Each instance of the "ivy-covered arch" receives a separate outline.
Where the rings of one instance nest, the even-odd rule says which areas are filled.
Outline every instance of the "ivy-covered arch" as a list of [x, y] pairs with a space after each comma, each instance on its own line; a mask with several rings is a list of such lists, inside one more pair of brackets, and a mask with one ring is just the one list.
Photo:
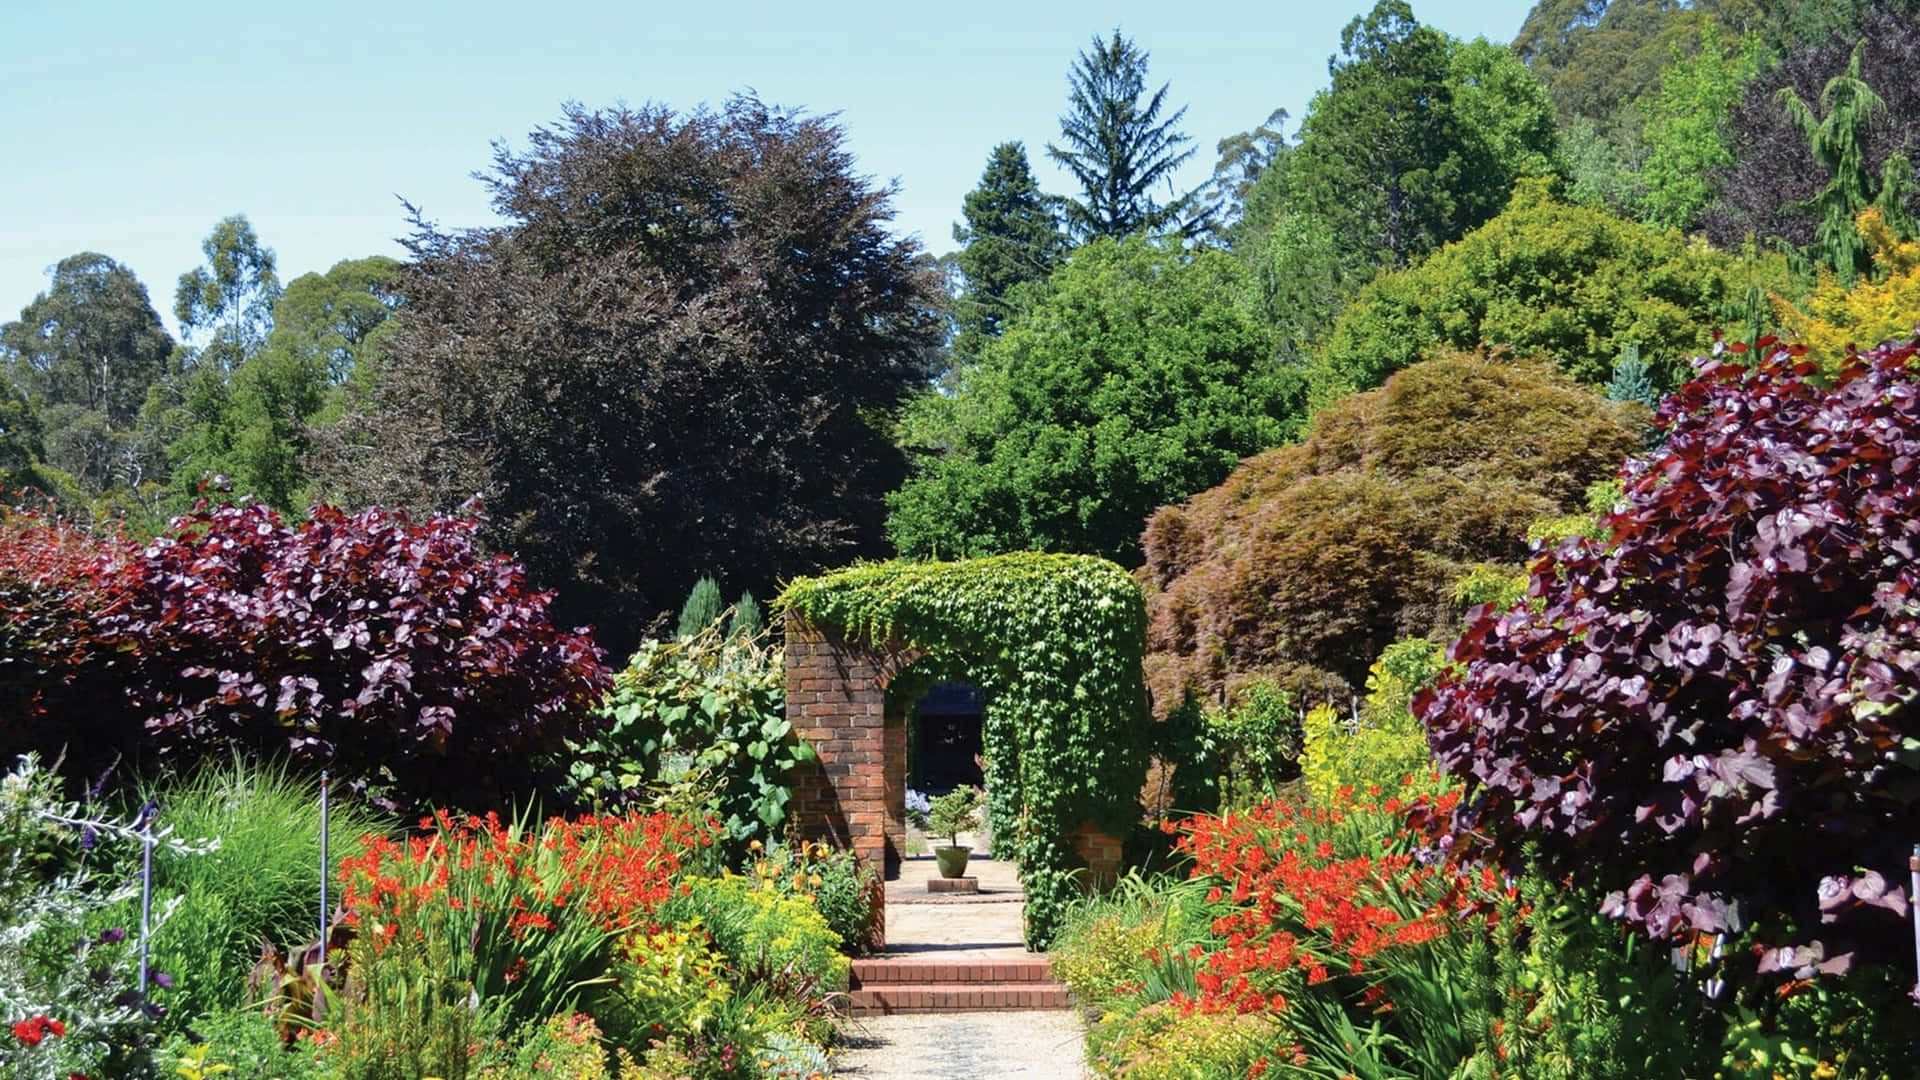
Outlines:
[[[849, 692], [883, 695], [887, 682], [918, 660], [936, 658], [980, 690], [990, 817], [996, 838], [1010, 836], [1027, 900], [1027, 943], [1038, 950], [1051, 942], [1081, 863], [1070, 838], [1087, 827], [1122, 838], [1140, 818], [1138, 800], [1149, 755], [1150, 721], [1141, 667], [1145, 646], [1145, 606], [1139, 584], [1120, 566], [1095, 557], [1024, 553], [953, 562], [875, 562], [793, 582], [778, 600], [789, 626], [789, 712], [801, 730], [847, 706]], [[897, 753], [881, 737], [878, 698], [855, 720], [855, 730], [872, 730], [823, 751], [828, 781], [837, 788], [869, 792], [883, 790], [882, 767]], [[821, 677], [823, 656], [839, 666], [838, 679]], [[844, 649], [862, 651], [867, 659], [847, 658]]]

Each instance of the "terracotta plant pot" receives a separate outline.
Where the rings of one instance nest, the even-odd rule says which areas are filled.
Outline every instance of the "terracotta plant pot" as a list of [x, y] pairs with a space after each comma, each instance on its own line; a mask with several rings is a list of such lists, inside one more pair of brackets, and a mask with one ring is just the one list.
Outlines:
[[935, 848], [935, 856], [940, 875], [944, 878], [959, 878], [964, 876], [971, 849], [966, 846], [940, 846]]

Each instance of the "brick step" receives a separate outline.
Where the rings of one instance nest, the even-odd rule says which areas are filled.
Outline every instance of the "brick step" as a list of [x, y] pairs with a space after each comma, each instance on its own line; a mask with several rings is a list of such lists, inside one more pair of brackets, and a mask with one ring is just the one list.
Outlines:
[[849, 1012], [854, 1017], [916, 1013], [1003, 1010], [1066, 1009], [1072, 1007], [1072, 998], [1066, 986], [1055, 983], [980, 984], [955, 984], [883, 983], [852, 991], [849, 996]]
[[908, 955], [854, 959], [851, 970], [851, 985], [854, 989], [882, 985], [910, 984], [929, 985], [973, 985], [996, 984], [1021, 985], [1048, 984], [1052, 982], [1050, 960], [1038, 957], [993, 960], [983, 959], [925, 959]]

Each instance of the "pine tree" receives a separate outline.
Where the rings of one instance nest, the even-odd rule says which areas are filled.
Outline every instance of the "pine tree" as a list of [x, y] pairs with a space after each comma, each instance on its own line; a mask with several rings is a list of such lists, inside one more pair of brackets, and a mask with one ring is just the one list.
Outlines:
[[954, 226], [953, 239], [964, 246], [956, 254], [956, 262], [964, 280], [956, 311], [959, 335], [953, 350], [961, 357], [973, 357], [982, 338], [997, 336], [1013, 309], [1012, 292], [1017, 285], [1044, 279], [1065, 257], [1069, 245], [1059, 227], [1058, 198], [1043, 194], [1034, 178], [1022, 143], [1006, 142], [994, 147], [978, 186], [967, 195], [962, 206], [966, 224]]
[[1048, 143], [1048, 155], [1069, 170], [1084, 189], [1084, 200], [1067, 200], [1068, 228], [1080, 242], [1102, 236], [1118, 238], [1142, 231], [1156, 231], [1174, 227], [1190, 235], [1206, 226], [1193, 193], [1172, 197], [1168, 203], [1158, 203], [1150, 192], [1164, 182], [1170, 190], [1173, 173], [1197, 151], [1181, 148], [1193, 140], [1177, 128], [1186, 110], [1184, 106], [1162, 120], [1168, 84], [1146, 96], [1147, 55], [1116, 29], [1105, 44], [1096, 35], [1089, 50], [1080, 52], [1069, 74], [1069, 112], [1061, 118], [1063, 147]]
[[719, 620], [722, 614], [723, 602], [717, 581], [710, 576], [702, 575], [692, 588], [680, 612], [677, 630], [677, 637], [688, 638], [698, 634]]
[[743, 593], [732, 609], [727, 628], [727, 637], [731, 640], [754, 640], [764, 634], [766, 628], [761, 610], [751, 593]]
[[1641, 358], [1638, 344], [1627, 344], [1613, 364], [1612, 375], [1607, 387], [1607, 396], [1609, 400], [1620, 402], [1638, 402], [1651, 408], [1658, 405], [1659, 397], [1650, 378], [1648, 366]]

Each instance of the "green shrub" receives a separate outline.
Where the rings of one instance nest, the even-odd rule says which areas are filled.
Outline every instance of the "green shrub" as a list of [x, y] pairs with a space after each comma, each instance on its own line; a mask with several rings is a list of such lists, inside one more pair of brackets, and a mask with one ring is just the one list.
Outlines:
[[1228, 1013], [1185, 1015], [1176, 1004], [1160, 1003], [1105, 1021], [1094, 1029], [1089, 1038], [1089, 1063], [1096, 1077], [1125, 1077], [1129, 1080], [1235, 1080], [1264, 1074], [1287, 1055], [1284, 1027], [1264, 1015]]
[[839, 938], [842, 951], [850, 955], [859, 955], [874, 951], [876, 938], [880, 936], [880, 899], [883, 895], [883, 884], [876, 869], [863, 863], [850, 851], [827, 851], [818, 848], [819, 854], [812, 864], [822, 883], [814, 890], [815, 902]]
[[741, 982], [764, 984], [814, 997], [845, 988], [850, 962], [839, 951], [840, 939], [823, 914], [805, 897], [775, 888], [769, 878], [755, 880], [732, 874], [716, 879], [695, 879], [659, 909], [662, 922], [703, 928]]
[[1302, 747], [1301, 715], [1291, 693], [1263, 679], [1244, 687], [1233, 705], [1205, 713], [1206, 729], [1216, 749], [1220, 768], [1219, 795], [1221, 808], [1247, 806], [1280, 794], [1285, 784], [1299, 777], [1299, 758]]
[[1340, 791], [1367, 793], [1401, 787], [1405, 778], [1413, 776], [1420, 791], [1436, 790], [1426, 778], [1433, 770], [1424, 726], [1413, 717], [1410, 708], [1413, 695], [1438, 675], [1441, 647], [1428, 639], [1407, 639], [1390, 644], [1368, 672], [1366, 706], [1355, 715], [1344, 718], [1336, 708], [1324, 705], [1312, 709], [1305, 718], [1305, 753], [1302, 765], [1309, 794], [1322, 805], [1334, 805], [1342, 798]]
[[729, 864], [739, 865], [751, 841], [776, 838], [786, 819], [792, 767], [814, 758], [811, 748], [797, 738], [786, 716], [783, 654], [764, 641], [728, 638], [713, 620], [693, 633], [673, 641], [645, 641], [615, 680], [614, 688], [598, 711], [602, 724], [596, 733], [568, 741], [567, 788], [579, 801], [615, 808], [661, 806], [713, 817], [722, 824]]
[[1658, 386], [1671, 386], [1685, 378], [1687, 359], [1707, 351], [1713, 326], [1739, 327], [1762, 315], [1758, 300], [1768, 292], [1798, 293], [1784, 256], [1771, 255], [1748, 261], [1690, 241], [1676, 231], [1654, 229], [1594, 208], [1571, 206], [1552, 197], [1547, 179], [1522, 181], [1504, 212], [1417, 265], [1380, 275], [1362, 289], [1334, 325], [1313, 375], [1318, 402], [1332, 401], [1339, 393], [1376, 387], [1397, 371], [1453, 350], [1504, 344], [1521, 357], [1548, 361], [1584, 383], [1603, 384], [1612, 376], [1613, 362], [1629, 345], [1645, 349]]
[[751, 593], [743, 593], [730, 612], [726, 633], [730, 640], [756, 640], [766, 633], [766, 627], [762, 611]]
[[842, 953], [858, 956], [873, 951], [875, 938], [879, 936], [883, 884], [876, 869], [861, 862], [851, 850], [835, 850], [822, 843], [777, 845], [764, 849], [753, 862], [750, 877], [768, 882], [774, 889], [810, 900], [835, 933]]
[[182, 1068], [190, 1064], [208, 1078], [217, 1074], [227, 1080], [331, 1080], [335, 1075], [322, 1049], [303, 1036], [288, 1047], [274, 1019], [256, 1008], [240, 1008], [201, 1016], [193, 1021], [191, 1032], [173, 1036], [157, 1057], [164, 1077], [193, 1077]]
[[[154, 853], [157, 895], [178, 900], [178, 912], [152, 939], [153, 966], [174, 978], [169, 1027], [247, 1004], [246, 978], [266, 945], [292, 950], [319, 937], [320, 846], [318, 785], [277, 765], [253, 766], [234, 758], [223, 764], [206, 764], [179, 780], [147, 787], [139, 798], [159, 805], [162, 821], [181, 836], [218, 837], [218, 848], [201, 856], [161, 848]], [[362, 836], [386, 832], [389, 822], [336, 790], [331, 801], [331, 879]], [[127, 923], [137, 919], [137, 908], [128, 903], [116, 915]]]
[[607, 1049], [601, 1044], [601, 1032], [592, 1018], [584, 1014], [554, 1017], [530, 1027], [500, 1057], [506, 1060], [490, 1063], [479, 1071], [479, 1080], [518, 1080], [531, 1077], [550, 1078], [554, 1080], [606, 1080], [609, 1074]]
[[464, 941], [456, 941], [447, 924], [460, 922], [443, 903], [419, 906], [391, 924], [374, 924], [373, 932], [356, 935], [348, 947], [347, 966], [356, 981], [352, 997], [326, 1025], [337, 1038], [327, 1056], [337, 1080], [465, 1080], [477, 1072], [471, 1048], [497, 1039], [510, 1023], [504, 1001], [485, 995]]
[[1193, 973], [1188, 957], [1189, 949], [1206, 938], [1210, 914], [1204, 898], [1207, 885], [1168, 877], [1148, 877], [1130, 870], [1109, 892], [1084, 897], [1069, 908], [1051, 953], [1054, 974], [1071, 988], [1079, 1002], [1096, 1009], [1170, 1000], [1176, 991], [1194, 992]]

